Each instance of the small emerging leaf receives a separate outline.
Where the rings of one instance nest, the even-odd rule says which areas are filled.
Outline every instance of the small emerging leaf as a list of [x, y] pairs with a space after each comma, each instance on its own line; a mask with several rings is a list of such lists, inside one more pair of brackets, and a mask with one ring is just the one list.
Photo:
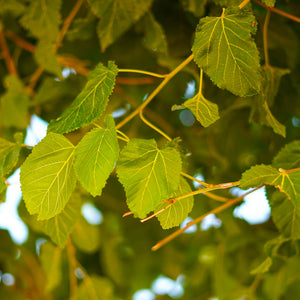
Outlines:
[[106, 116], [106, 128], [101, 129], [97, 128], [85, 135], [76, 148], [75, 155], [75, 165], [74, 165], [77, 176], [84, 188], [94, 196], [101, 195], [103, 187], [105, 186], [107, 178], [113, 170], [119, 154], [119, 149], [115, 126], [112, 116]]
[[44, 220], [49, 219], [60, 213], [64, 208], [70, 197], [75, 187], [76, 181], [76, 176], [73, 168], [74, 146], [63, 136], [58, 134], [50, 133], [35, 147], [32, 152], [27, 158], [21, 168], [21, 172], [20, 177], [23, 196], [27, 209], [30, 214], [38, 214], [38, 220]]
[[194, 54], [194, 59], [198, 66], [204, 70], [218, 87], [228, 90], [236, 95], [243, 96], [250, 96], [258, 93], [260, 89], [260, 83], [261, 79], [259, 61], [259, 54], [255, 43], [251, 35], [253, 32], [252, 23], [255, 19], [251, 12], [237, 7], [231, 7], [233, 8], [223, 9], [223, 14], [219, 17], [206, 17], [201, 19], [197, 29], [195, 39], [192, 50]]
[[85, 87], [76, 98], [69, 108], [67, 108], [59, 118], [50, 122], [48, 129], [49, 132], [63, 133], [67, 133], [83, 126], [91, 123], [96, 119], [100, 117], [104, 111], [108, 102], [108, 98], [112, 92], [115, 82], [115, 78], [118, 72], [116, 65], [111, 61], [110, 61], [107, 68], [100, 63], [97, 66], [90, 74]]
[[[195, 197], [191, 196], [174, 202], [172, 205], [157, 215], [157, 217], [163, 229], [168, 229], [177, 226], [187, 218], [193, 207], [194, 203], [194, 198]], [[192, 191], [189, 185], [186, 180], [182, 177], [180, 177], [180, 181], [179, 186], [177, 192], [174, 193], [174, 197], [186, 194]], [[154, 211], [156, 212], [162, 209], [167, 206], [170, 202], [162, 202], [156, 207]]]
[[171, 147], [167, 147], [160, 150], [157, 146], [155, 140], [131, 139], [121, 152], [119, 160], [117, 164], [117, 171], [119, 179], [125, 188], [128, 206], [135, 216], [141, 218], [145, 218], [146, 214], [154, 210], [157, 205], [163, 200], [172, 197], [178, 189], [179, 179], [181, 168], [181, 160], [180, 155], [176, 149]]
[[[184, 102], [180, 108], [187, 108], [191, 110], [193, 114], [196, 118], [201, 124], [202, 126], [207, 127], [216, 122], [219, 118], [218, 106], [210, 101], [204, 98], [204, 96], [200, 93], [198, 93], [198, 94]], [[177, 109], [177, 106], [173, 107], [172, 106], [172, 110]]]
[[264, 273], [268, 272], [270, 267], [271, 267], [272, 263], [272, 259], [269, 257], [267, 257], [261, 264], [250, 272], [252, 275]]

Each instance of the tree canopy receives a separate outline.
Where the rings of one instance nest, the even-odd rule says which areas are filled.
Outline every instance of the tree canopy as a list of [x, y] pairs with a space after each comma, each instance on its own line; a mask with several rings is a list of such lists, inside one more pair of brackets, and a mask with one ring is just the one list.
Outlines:
[[[300, 298], [300, 70], [300, 4], [298, 0], [14, 0], [0, 0], [0, 211], [9, 201], [9, 177], [20, 169], [22, 198], [18, 206], [18, 216], [28, 228], [28, 239], [22, 244], [15, 243], [5, 228], [0, 230], [0, 298], [4, 299], [107, 300], [131, 299], [138, 290], [149, 289], [160, 275], [176, 281], [181, 291], [161, 294], [152, 287], [152, 299], [230, 299], [296, 300]], [[255, 224], [237, 216], [236, 209], [248, 198], [254, 199], [257, 191], [264, 195], [270, 207], [270, 216]], [[25, 143], [29, 126], [36, 115], [49, 124], [46, 136], [36, 144]], [[86, 206], [102, 218], [94, 222], [83, 211]], [[205, 228], [204, 223], [208, 217], [218, 221]], [[259, 214], [261, 208], [258, 204], [255, 213]]]

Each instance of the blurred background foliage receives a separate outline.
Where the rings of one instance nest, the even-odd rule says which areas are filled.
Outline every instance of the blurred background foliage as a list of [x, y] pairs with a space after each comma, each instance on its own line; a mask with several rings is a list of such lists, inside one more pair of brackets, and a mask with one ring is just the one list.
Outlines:
[[[82, 204], [89, 203], [102, 214], [103, 220], [94, 225], [80, 218], [71, 235], [71, 240], [64, 249], [54, 246], [28, 213], [22, 200], [18, 208], [19, 216], [28, 227], [28, 239], [21, 245], [14, 243], [6, 230], [0, 230], [0, 299], [7, 299], [103, 299], [131, 299], [138, 290], [150, 289], [153, 282], [161, 275], [181, 283], [182, 292], [151, 296], [157, 299], [206, 299], [282, 299], [295, 300], [300, 298], [299, 241], [285, 242], [277, 251], [271, 267], [267, 273], [250, 273], [267, 258], [266, 242], [279, 236], [271, 218], [262, 224], [252, 225], [234, 216], [232, 207], [216, 216], [222, 221], [222, 226], [202, 231], [197, 225], [197, 231], [182, 235], [156, 252], [151, 252], [151, 247], [174, 230], [163, 231], [156, 219], [142, 224], [132, 217], [121, 218], [127, 210], [123, 188], [113, 173], [100, 197], [93, 198], [79, 186], [76, 192]], [[0, 92], [3, 98], [10, 92], [15, 100], [11, 107], [1, 106], [0, 136], [14, 142], [14, 133], [21, 132], [25, 135], [31, 116], [35, 114], [47, 122], [59, 116], [67, 108], [84, 86], [89, 71], [100, 61], [106, 65], [109, 60], [115, 61], [119, 68], [139, 69], [164, 74], [172, 70], [191, 53], [195, 29], [201, 16], [220, 16], [223, 5], [238, 5], [242, 1], [170, 0], [141, 1], [149, 8], [110, 45], [99, 39], [99, 17], [91, 8], [91, 2], [83, 1], [54, 56], [52, 42], [56, 40], [58, 32], [43, 45], [43, 38], [35, 35], [27, 28], [26, 12], [33, 1], [23, 0], [1, 0], [0, 4], [1, 32], [17, 70], [20, 88], [15, 82], [10, 90], [3, 46], [0, 64]], [[273, 114], [286, 128], [286, 138], [276, 134], [269, 127], [249, 122], [252, 99], [238, 97], [216, 87], [205, 74], [203, 86], [205, 96], [220, 107], [220, 119], [208, 128], [202, 128], [188, 110], [171, 112], [171, 107], [193, 96], [198, 88], [198, 67], [193, 63], [171, 80], [145, 110], [145, 116], [172, 137], [181, 137], [182, 152], [191, 154], [186, 156], [185, 171], [192, 175], [201, 174], [207, 183], [218, 183], [239, 180], [242, 173], [252, 165], [262, 163], [269, 164], [278, 151], [286, 144], [300, 137], [300, 57], [299, 46], [300, 24], [272, 12], [268, 29], [269, 47], [269, 59], [272, 66], [291, 70], [282, 79], [278, 93], [271, 108]], [[134, 110], [160, 81], [156, 78], [122, 73], [118, 77], [114, 92], [109, 101], [107, 112], [115, 114], [116, 123], [124, 117], [120, 114]], [[154, 138], [161, 144], [164, 139], [136, 117], [122, 128], [129, 137]], [[262, 31], [266, 10], [255, 1], [250, 4], [256, 17], [258, 30], [255, 38], [263, 66], [264, 62]], [[197, 195], [191, 217], [196, 218], [219, 204], [203, 195]], [[300, 16], [300, 4], [298, 0], [276, 0], [276, 8]], [[76, 4], [75, 0], [63, 0], [60, 9], [60, 28]], [[89, 127], [66, 135], [75, 145]], [[23, 147], [17, 168], [31, 151]], [[123, 5], [135, 7], [138, 0], [126, 0]], [[78, 287], [75, 295], [72, 275], [75, 270]], [[228, 190], [217, 192], [220, 196], [233, 197]], [[36, 79], [33, 75], [42, 65], [43, 70]], [[98, 1], [103, 8], [106, 1]], [[15, 280], [11, 284], [10, 273]]]

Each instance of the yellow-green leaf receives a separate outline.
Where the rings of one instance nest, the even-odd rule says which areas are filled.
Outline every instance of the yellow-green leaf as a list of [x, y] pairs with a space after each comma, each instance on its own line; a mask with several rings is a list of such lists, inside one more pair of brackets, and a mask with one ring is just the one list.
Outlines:
[[63, 136], [58, 134], [50, 133], [34, 148], [32, 152], [27, 158], [21, 168], [21, 185], [24, 199], [27, 209], [30, 214], [38, 214], [38, 220], [42, 220], [49, 219], [60, 213], [64, 208], [70, 197], [75, 187], [76, 181], [76, 176], [73, 167], [73, 160], [75, 147]]
[[[194, 198], [195, 197], [191, 196], [186, 198], [175, 201], [173, 204], [169, 202], [163, 202], [158, 205], [157, 206], [154, 211], [156, 212], [166, 207], [171, 204], [169, 207], [157, 215], [157, 217], [163, 229], [168, 229], [177, 226], [187, 218], [193, 207], [194, 203]], [[183, 177], [180, 177], [180, 181], [178, 189], [174, 195], [175, 196], [179, 196], [191, 192], [191, 188], [187, 182]]]
[[68, 202], [62, 212], [52, 218], [48, 220], [42, 221], [39, 222], [41, 229], [50, 237], [52, 241], [60, 247], [64, 247], [68, 239], [69, 235], [72, 231], [80, 215], [81, 202], [79, 197], [75, 194], [73, 194]]
[[194, 59], [198, 66], [203, 69], [218, 87], [228, 90], [234, 94], [241, 96], [250, 96], [258, 93], [260, 89], [260, 81], [261, 77], [260, 73], [259, 54], [255, 43], [251, 35], [253, 32], [252, 23], [255, 19], [252, 13], [246, 10], [242, 10], [237, 7], [231, 7], [233, 8], [223, 9], [223, 14], [219, 17], [206, 17], [201, 19], [197, 29], [195, 39], [192, 50], [194, 54]]
[[218, 105], [215, 104], [205, 98], [202, 94], [203, 93], [198, 93], [198, 94], [184, 102], [181, 106], [174, 105], [171, 110], [183, 109], [181, 108], [186, 108], [190, 109], [193, 114], [200, 123], [202, 126], [207, 127], [215, 122], [219, 119]]
[[128, 206], [135, 216], [142, 218], [148, 213], [154, 210], [157, 205], [163, 200], [172, 197], [178, 189], [181, 166], [182, 165], [180, 155], [176, 149], [171, 147], [166, 147], [161, 150], [157, 147], [155, 140], [131, 139], [121, 152], [119, 160], [117, 164], [117, 171], [119, 179], [125, 188]]
[[242, 174], [242, 178], [240, 182], [240, 186], [245, 189], [258, 186], [261, 184], [266, 184], [271, 185], [277, 188], [281, 191], [285, 193], [290, 199], [298, 213], [300, 214], [300, 170], [291, 171], [287, 171], [282, 169], [277, 170], [271, 166], [263, 165], [258, 165], [251, 168]]
[[96, 67], [90, 74], [85, 87], [76, 98], [69, 108], [67, 108], [59, 118], [50, 122], [48, 129], [49, 132], [64, 133], [72, 131], [90, 123], [101, 116], [105, 109], [110, 95], [112, 93], [115, 82], [115, 78], [118, 72], [116, 65], [111, 60], [106, 68], [101, 62]]
[[84, 188], [94, 196], [101, 195], [103, 187], [105, 186], [107, 179], [113, 170], [119, 154], [119, 149], [115, 126], [112, 116], [106, 116], [106, 128], [98, 128], [93, 130], [84, 136], [77, 146], [75, 152], [75, 163], [74, 165], [77, 176]]

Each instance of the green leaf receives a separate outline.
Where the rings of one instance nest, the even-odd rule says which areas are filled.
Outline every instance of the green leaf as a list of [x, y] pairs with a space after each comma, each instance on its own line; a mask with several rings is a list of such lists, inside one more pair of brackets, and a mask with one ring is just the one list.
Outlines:
[[90, 74], [87, 82], [84, 88], [74, 101], [69, 108], [67, 108], [59, 118], [50, 122], [48, 129], [49, 132], [64, 133], [72, 131], [90, 123], [101, 116], [105, 109], [108, 101], [108, 98], [112, 92], [118, 70], [115, 64], [111, 61], [110, 61], [107, 68], [100, 63], [96, 67]]
[[47, 71], [54, 74], [60, 78], [62, 77], [61, 74], [61, 68], [58, 62], [58, 60], [57, 56], [54, 52], [54, 50], [55, 44], [50, 42], [46, 39], [41, 39], [38, 43], [36, 47], [34, 55], [37, 62], [37, 63]]
[[[193, 207], [194, 203], [194, 198], [195, 197], [191, 196], [174, 202], [172, 205], [157, 215], [157, 217], [163, 229], [168, 229], [177, 226], [187, 218]], [[180, 177], [180, 183], [178, 189], [173, 196], [179, 196], [188, 193], [192, 191], [189, 185], [186, 180], [182, 177]], [[170, 202], [163, 202], [156, 206], [154, 211], [156, 212], [162, 209], [167, 206]]]
[[73, 232], [71, 233], [71, 237], [74, 244], [78, 249], [86, 253], [93, 253], [99, 249], [101, 243], [100, 234], [100, 230], [99, 226], [92, 225], [87, 222], [83, 217], [80, 217], [79, 221], [76, 223]]
[[141, 218], [145, 218], [146, 214], [154, 210], [157, 205], [163, 200], [167, 199], [173, 196], [178, 189], [181, 166], [181, 160], [180, 155], [176, 149], [171, 147], [167, 147], [160, 150], [157, 146], [155, 140], [131, 139], [121, 152], [119, 160], [117, 164], [117, 171], [119, 179], [125, 188], [128, 206], [135, 216]]
[[97, 28], [98, 34], [100, 38], [102, 51], [103, 51], [114, 42], [135, 23], [149, 10], [152, 0], [144, 0], [140, 1], [136, 0], [89, 0], [91, 4], [93, 10], [101, 19]]
[[219, 118], [218, 106], [210, 101], [204, 98], [204, 96], [200, 92], [192, 98], [186, 101], [180, 106], [173, 105], [172, 110], [175, 110], [183, 108], [187, 108], [191, 110], [193, 114], [200, 123], [202, 126], [207, 127], [217, 121], [220, 117]]
[[275, 168], [291, 169], [295, 168], [300, 167], [300, 141], [298, 140], [297, 140], [292, 142], [287, 145], [282, 149], [280, 151], [274, 158], [272, 164]]
[[251, 187], [255, 187], [261, 184], [266, 184], [271, 185], [279, 189], [280, 191], [285, 193], [290, 199], [298, 213], [300, 214], [300, 169], [292, 172], [286, 171], [282, 169], [277, 170], [271, 166], [263, 165], [258, 165], [251, 168], [242, 174], [242, 178], [240, 182], [240, 186], [244, 189], [247, 189]]
[[6, 198], [6, 189], [7, 189], [5, 181], [1, 178], [4, 176], [0, 173], [0, 203], [1, 203], [5, 202]]
[[249, 96], [259, 93], [261, 79], [259, 61], [259, 54], [255, 43], [251, 35], [253, 33], [252, 23], [255, 19], [252, 13], [246, 10], [242, 10], [237, 7], [232, 8], [224, 9], [221, 17], [206, 17], [201, 19], [197, 29], [195, 39], [192, 50], [194, 54], [194, 59], [198, 66], [204, 70], [218, 87], [228, 90], [234, 94], [241, 96]]
[[237, 6], [242, 2], [239, 0], [214, 0], [212, 1], [219, 5], [228, 7], [231, 6]]
[[271, 257], [267, 257], [262, 263], [250, 272], [253, 275], [260, 274], [268, 272], [272, 264], [272, 259]]
[[165, 35], [162, 27], [155, 19], [153, 15], [149, 12], [144, 17], [142, 21], [142, 22], [144, 26], [145, 35], [143, 39], [144, 45], [150, 50], [162, 53], [167, 54], [167, 43]]
[[[4, 139], [0, 138], [0, 175], [1, 173], [3, 177], [4, 176], [11, 172], [15, 165], [17, 164], [21, 147], [21, 143], [18, 141], [15, 143], [10, 142]], [[22, 139], [23, 139], [23, 135], [21, 134]]]
[[73, 168], [74, 146], [63, 136], [58, 134], [50, 133], [35, 147], [32, 152], [27, 158], [21, 168], [21, 172], [20, 177], [23, 196], [27, 209], [30, 214], [38, 214], [38, 220], [42, 220], [49, 219], [60, 213], [64, 208], [70, 197], [75, 187], [76, 181], [76, 176]]
[[300, 239], [300, 216], [296, 209], [292, 203], [287, 196], [287, 195], [278, 191], [274, 191], [270, 197], [268, 194], [269, 203], [272, 209], [271, 212], [273, 220], [276, 226], [285, 237], [297, 238]]
[[275, 6], [276, 0], [262, 0], [263, 3], [268, 6]]
[[45, 273], [47, 278], [46, 281], [46, 291], [50, 292], [51, 291], [58, 285], [59, 285], [62, 279], [62, 271], [61, 267], [62, 261], [62, 249], [58, 247], [53, 246], [51, 243], [47, 242], [43, 244], [42, 243], [40, 250], [40, 256], [39, 256], [41, 263], [43, 269]]
[[112, 116], [108, 115], [106, 118], [106, 128], [101, 129], [97, 128], [86, 134], [77, 146], [75, 152], [75, 163], [74, 165], [77, 176], [84, 188], [94, 196], [101, 195], [103, 189], [110, 174], [113, 170], [116, 162], [118, 161], [119, 149], [115, 126]]
[[182, 4], [183, 8], [187, 11], [192, 12], [195, 16], [199, 17], [203, 15], [205, 11], [205, 6], [207, 2], [207, 0], [180, 0], [180, 1]]
[[72, 231], [80, 215], [81, 202], [79, 197], [75, 193], [70, 199], [61, 213], [50, 219], [44, 221], [40, 221], [40, 226], [44, 233], [48, 235], [52, 240], [56, 244], [60, 247], [64, 247], [68, 239], [69, 235]]
[[287, 238], [282, 235], [281, 235], [277, 237], [271, 240], [270, 240], [265, 244], [264, 249], [267, 255], [271, 257], [278, 257], [285, 258], [293, 256], [296, 254], [299, 255], [299, 246], [297, 240], [296, 240], [292, 238]]
[[0, 0], [0, 15], [3, 15], [7, 13], [10, 13], [17, 17], [22, 14], [25, 8], [24, 4], [17, 0], [8, 0], [10, 1], [4, 0]]
[[276, 120], [272, 114], [269, 107], [273, 105], [276, 94], [277, 95], [280, 83], [281, 77], [290, 72], [289, 70], [285, 69], [274, 68], [269, 66], [265, 66], [262, 70], [262, 85], [260, 93], [254, 97], [252, 109], [250, 117], [250, 122], [254, 122], [271, 127], [275, 133], [279, 134], [285, 137], [286, 133], [285, 127]]
[[29, 98], [24, 91], [22, 82], [15, 76], [10, 75], [5, 78], [4, 86], [5, 85], [7, 89], [5, 94], [1, 98], [0, 122], [2, 123], [4, 127], [14, 127], [20, 129], [25, 129], [28, 124], [28, 106]]
[[33, 36], [40, 39], [43, 38], [47, 39], [49, 41], [56, 41], [57, 37], [59, 33], [60, 15], [61, 0], [33, 0], [28, 7], [20, 21], [22, 25], [30, 31]]
[[114, 299], [113, 296], [113, 287], [112, 283], [109, 279], [95, 275], [92, 275], [87, 278], [85, 277], [82, 283], [79, 285], [77, 293], [77, 300], [110, 300]]

